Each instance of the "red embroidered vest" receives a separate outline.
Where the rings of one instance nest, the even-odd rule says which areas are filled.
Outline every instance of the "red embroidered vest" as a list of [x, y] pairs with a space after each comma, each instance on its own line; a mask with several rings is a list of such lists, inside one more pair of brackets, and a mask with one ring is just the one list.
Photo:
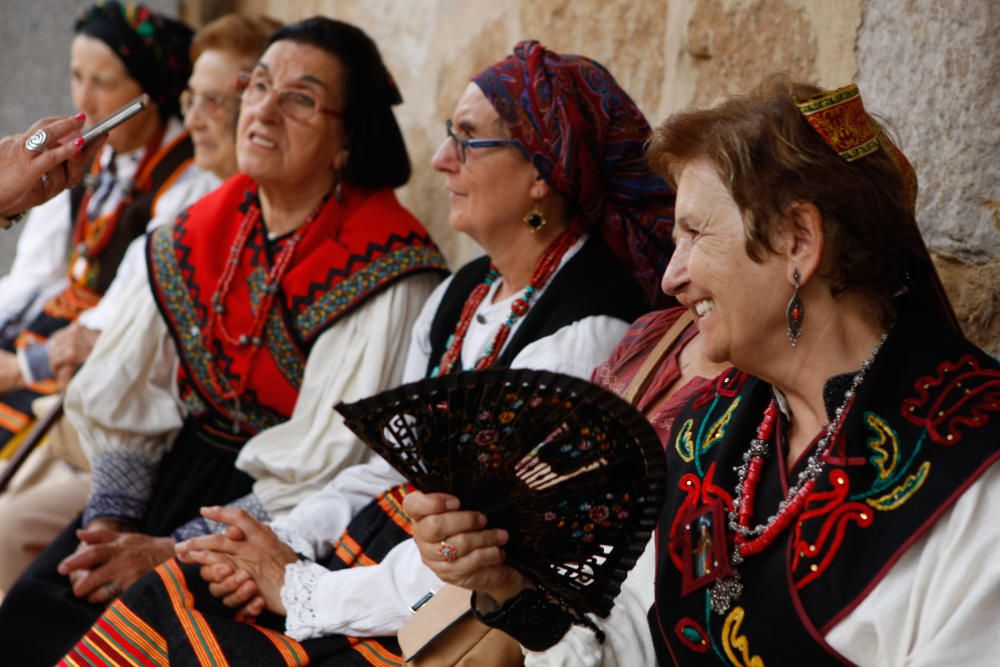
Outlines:
[[[262, 345], [250, 366], [251, 347], [213, 339], [208, 350], [203, 335], [214, 291], [230, 257], [232, 245], [245, 214], [258, 204], [255, 184], [246, 175], [237, 175], [183, 213], [173, 225], [164, 225], [151, 235], [147, 250], [150, 281], [157, 304], [169, 328], [181, 360], [178, 378], [183, 399], [194, 416], [203, 420], [211, 432], [226, 433], [239, 423], [240, 440], [286, 420], [292, 414], [310, 349], [320, 335], [372, 295], [408, 275], [425, 271], [447, 271], [445, 261], [421, 224], [399, 204], [391, 190], [365, 191], [346, 189], [343, 203], [329, 197], [299, 242], [264, 327]], [[251, 329], [263, 292], [265, 275], [288, 238], [269, 241], [263, 221], [251, 232], [232, 283], [223, 316], [226, 329], [234, 334]], [[223, 399], [209, 366], [215, 364], [215, 375], [235, 388], [243, 374], [250, 373], [246, 393], [235, 401]]]

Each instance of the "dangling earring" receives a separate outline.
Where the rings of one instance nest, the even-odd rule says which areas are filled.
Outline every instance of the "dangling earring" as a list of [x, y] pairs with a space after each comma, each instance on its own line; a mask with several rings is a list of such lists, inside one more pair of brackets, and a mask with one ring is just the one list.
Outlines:
[[335, 175], [334, 198], [337, 203], [343, 203], [342, 178], [342, 169], [338, 169], [335, 171]]
[[793, 278], [795, 287], [786, 309], [786, 317], [788, 325], [787, 333], [793, 348], [795, 347], [802, 332], [802, 326], [804, 319], [804, 305], [800, 297], [799, 292], [801, 276], [797, 268], [793, 272]]
[[533, 234], [542, 229], [547, 223], [546, 219], [537, 206], [523, 217], [523, 222]]

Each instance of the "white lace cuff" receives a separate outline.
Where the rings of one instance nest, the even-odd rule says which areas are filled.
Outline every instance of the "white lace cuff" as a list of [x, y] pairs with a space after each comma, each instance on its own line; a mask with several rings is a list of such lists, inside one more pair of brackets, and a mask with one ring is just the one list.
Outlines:
[[311, 541], [299, 532], [295, 531], [290, 527], [280, 522], [274, 522], [269, 525], [278, 538], [292, 549], [296, 553], [305, 558], [312, 560], [316, 560], [320, 557]]
[[313, 597], [317, 589], [317, 583], [320, 577], [329, 572], [327, 568], [311, 561], [302, 561], [292, 562], [286, 566], [284, 584], [280, 592], [281, 599], [286, 611], [286, 621], [285, 634], [300, 642], [305, 640], [319, 637], [324, 634], [320, 626]]

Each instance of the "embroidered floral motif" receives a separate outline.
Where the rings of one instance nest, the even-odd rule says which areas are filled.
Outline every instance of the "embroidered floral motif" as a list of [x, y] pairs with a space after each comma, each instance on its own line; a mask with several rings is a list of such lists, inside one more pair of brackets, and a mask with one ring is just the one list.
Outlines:
[[938, 367], [938, 375], [920, 377], [915, 384], [916, 396], [903, 401], [902, 414], [905, 419], [926, 429], [929, 436], [936, 444], [955, 445], [964, 437], [961, 429], [973, 430], [985, 426], [990, 418], [990, 413], [1000, 411], [1000, 370], [982, 367], [972, 355], [964, 355], [955, 362], [942, 362]]
[[740, 606], [736, 606], [728, 614], [723, 625], [722, 636], [723, 649], [726, 655], [735, 667], [766, 667], [764, 662], [758, 655], [751, 656], [749, 642], [745, 636], [740, 634], [741, 627], [745, 614], [744, 609]]
[[870, 506], [882, 511], [895, 510], [909, 500], [921, 487], [928, 477], [931, 467], [931, 462], [925, 461], [914, 474], [909, 475], [902, 484], [898, 485], [889, 493], [878, 498], [871, 498], [866, 501]]
[[674, 626], [675, 633], [685, 647], [698, 653], [706, 653], [710, 647], [710, 643], [708, 635], [698, 622], [688, 617], [684, 617]]
[[[846, 473], [840, 469], [829, 470], [828, 479], [832, 488], [827, 491], [816, 491], [806, 497], [805, 508], [794, 526], [792, 571], [796, 588], [800, 589], [817, 578], [829, 567], [842, 543], [848, 522], [852, 522], [865, 529], [873, 522], [873, 510], [864, 504], [849, 500], [850, 481]], [[823, 523], [813, 542], [803, 538], [803, 527], [807, 522], [822, 519]]]

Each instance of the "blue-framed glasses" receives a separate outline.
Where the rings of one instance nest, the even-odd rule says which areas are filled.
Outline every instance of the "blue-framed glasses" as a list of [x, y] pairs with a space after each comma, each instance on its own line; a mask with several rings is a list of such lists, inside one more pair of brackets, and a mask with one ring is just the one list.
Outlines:
[[465, 164], [467, 157], [467, 152], [469, 149], [511, 146], [518, 148], [521, 153], [526, 155], [526, 151], [520, 142], [514, 139], [464, 139], [460, 138], [454, 133], [451, 119], [445, 121], [447, 137], [451, 140], [456, 149], [460, 163]]

